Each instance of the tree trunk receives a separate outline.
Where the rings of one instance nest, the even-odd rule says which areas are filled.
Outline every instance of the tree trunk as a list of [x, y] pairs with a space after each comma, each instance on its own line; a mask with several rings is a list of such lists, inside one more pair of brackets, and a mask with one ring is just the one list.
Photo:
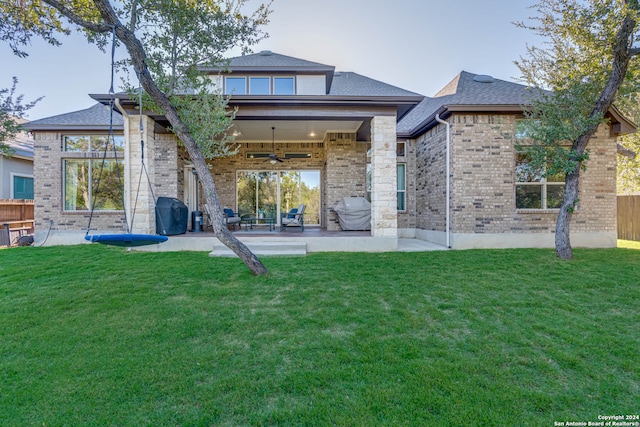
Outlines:
[[[631, 48], [631, 42], [636, 26], [636, 21], [632, 15], [627, 15], [623, 20], [617, 32], [612, 48], [613, 59], [611, 73], [603, 89], [590, 114], [590, 119], [598, 116], [603, 117], [611, 107], [617, 93], [625, 78], [631, 57], [639, 52]], [[565, 192], [556, 225], [555, 245], [557, 257], [561, 259], [572, 259], [572, 251], [570, 241], [570, 221], [579, 195], [579, 178], [582, 165], [579, 161], [574, 171], [566, 175]], [[590, 138], [597, 132], [598, 125], [596, 124], [585, 130], [574, 142], [572, 148], [574, 159], [580, 158], [584, 153]], [[629, 5], [634, 10], [638, 11], [638, 1], [634, 0]]]
[[578, 200], [579, 190], [579, 186], [580, 168], [578, 167], [576, 171], [566, 176], [565, 188], [565, 192], [556, 223], [555, 240], [556, 256], [561, 259], [573, 259], [570, 239], [570, 226], [572, 215]]
[[130, 30], [122, 25], [117, 17], [108, 0], [93, 0], [106, 23], [115, 27], [117, 37], [125, 46], [139, 75], [141, 85], [162, 110], [177, 136], [181, 140], [188, 152], [200, 179], [205, 193], [205, 199], [211, 210], [214, 231], [219, 240], [241, 258], [254, 275], [260, 275], [267, 274], [267, 269], [256, 256], [243, 243], [233, 236], [225, 226], [223, 220], [223, 213], [215, 187], [215, 184], [204, 158], [186, 126], [180, 118], [176, 109], [171, 103], [168, 97], [158, 88], [149, 72], [146, 62], [146, 53], [142, 44]]

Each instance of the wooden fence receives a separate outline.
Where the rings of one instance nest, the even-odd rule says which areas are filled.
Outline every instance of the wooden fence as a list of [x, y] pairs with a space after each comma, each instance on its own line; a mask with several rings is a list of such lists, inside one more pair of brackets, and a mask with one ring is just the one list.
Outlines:
[[34, 230], [34, 204], [33, 200], [0, 199], [0, 246], [10, 246], [16, 244], [19, 238], [28, 234], [32, 234]]
[[639, 194], [634, 196], [617, 196], [617, 217], [618, 239], [640, 241], [640, 198]]

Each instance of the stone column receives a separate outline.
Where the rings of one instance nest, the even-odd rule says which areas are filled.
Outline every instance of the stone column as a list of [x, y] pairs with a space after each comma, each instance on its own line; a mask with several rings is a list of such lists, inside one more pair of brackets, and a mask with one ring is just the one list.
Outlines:
[[[155, 203], [150, 190], [150, 186], [155, 186], [154, 178], [155, 174], [155, 163], [151, 154], [154, 148], [154, 121], [147, 116], [143, 116], [143, 134], [141, 139], [140, 128], [140, 115], [131, 115], [125, 121], [126, 157], [127, 161], [125, 177], [125, 198], [128, 202], [126, 209], [129, 223], [133, 222], [131, 229], [131, 233], [155, 234]], [[146, 166], [147, 174], [142, 168], [142, 147], [141, 140], [144, 140], [144, 162]], [[148, 174], [151, 184], [147, 179]]]
[[371, 194], [372, 216], [372, 237], [380, 237], [397, 238], [397, 187], [396, 164], [396, 116], [375, 116], [371, 122]]

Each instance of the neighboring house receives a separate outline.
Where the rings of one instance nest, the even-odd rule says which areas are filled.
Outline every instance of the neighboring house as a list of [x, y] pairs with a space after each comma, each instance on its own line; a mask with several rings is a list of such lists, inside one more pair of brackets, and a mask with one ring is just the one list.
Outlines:
[[[317, 226], [327, 230], [341, 230], [332, 207], [344, 196], [365, 196], [371, 200], [371, 248], [394, 250], [399, 237], [421, 239], [455, 248], [552, 246], [558, 202], [563, 190], [561, 178], [544, 180], [528, 166], [527, 159], [516, 152], [516, 146], [528, 141], [519, 139], [518, 124], [528, 93], [524, 86], [463, 71], [431, 99], [351, 72], [336, 72], [333, 67], [265, 51], [231, 59], [229, 71], [210, 69], [212, 83], [231, 96], [229, 106], [238, 108], [233, 130], [239, 150], [236, 156], [209, 161], [221, 203], [240, 212], [276, 216], [303, 202], [307, 205], [305, 227]], [[109, 128], [108, 94], [90, 95], [100, 103], [88, 109], [28, 123], [36, 141], [35, 160], [36, 228], [41, 231], [52, 221], [75, 243], [85, 229], [95, 196], [89, 182], [96, 177], [101, 157], [99, 150]], [[136, 102], [123, 95], [116, 95], [121, 114], [115, 114], [116, 152], [125, 159], [125, 192], [131, 207], [138, 196], [134, 232], [155, 233], [154, 205], [148, 185], [137, 187], [141, 169], [141, 138], [145, 140], [145, 162], [155, 196], [177, 197], [194, 209], [195, 178], [186, 151], [166, 128], [169, 124], [162, 115], [144, 114], [144, 132], [141, 136]], [[616, 137], [636, 129], [613, 108], [607, 125], [602, 125], [591, 143], [591, 159], [581, 181], [580, 204], [573, 217], [572, 241], [576, 246], [607, 247], [616, 246]], [[117, 195], [115, 156], [110, 150], [96, 209], [91, 228], [103, 231], [124, 230], [122, 208]], [[284, 162], [269, 160], [273, 152]]]
[[[34, 193], [33, 162], [34, 156], [34, 143], [26, 132], [21, 132], [13, 139], [5, 142], [9, 147], [9, 154], [0, 153], [0, 199], [34, 199]], [[27, 122], [23, 119], [16, 119], [21, 123]]]

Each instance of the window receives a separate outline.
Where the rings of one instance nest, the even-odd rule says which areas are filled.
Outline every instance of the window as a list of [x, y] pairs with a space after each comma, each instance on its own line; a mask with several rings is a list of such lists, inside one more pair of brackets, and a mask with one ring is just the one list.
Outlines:
[[123, 160], [106, 159], [101, 173], [102, 160], [80, 159], [63, 159], [64, 179], [63, 194], [65, 211], [90, 211], [94, 205], [96, 210], [110, 211], [123, 210], [120, 181], [123, 169]]
[[12, 174], [13, 178], [12, 197], [14, 199], [34, 199], [34, 184], [33, 177], [31, 176]]
[[250, 85], [249, 89], [249, 93], [253, 95], [269, 95], [271, 91], [270, 88], [270, 77], [251, 77], [249, 80]]
[[273, 93], [276, 95], [295, 95], [295, 79], [292, 77], [274, 77], [274, 89]]
[[516, 160], [516, 209], [556, 209], [560, 207], [564, 193], [564, 175], [560, 174], [544, 177], [545, 170], [537, 168], [532, 165], [529, 157], [523, 153], [518, 153]]
[[225, 77], [225, 94], [245, 95], [247, 91], [246, 86], [246, 77]]
[[[108, 139], [107, 135], [73, 135], [73, 136], [64, 136], [64, 151], [71, 152], [97, 152], [104, 151]], [[113, 152], [114, 144], [117, 152], [124, 152], [124, 137], [120, 135], [121, 136], [113, 136], [107, 147], [106, 146], [108, 152]]]
[[406, 210], [406, 164], [397, 164], [397, 210], [402, 211]]
[[396, 156], [399, 157], [403, 157], [405, 156], [406, 144], [405, 142], [397, 142], [396, 149]]
[[[109, 137], [105, 135], [68, 135], [63, 137], [63, 150], [69, 154], [63, 160], [63, 174], [64, 178], [63, 189], [64, 211], [90, 211], [94, 206], [96, 210], [109, 211], [118, 211], [123, 210], [121, 190], [121, 178], [123, 178], [123, 160], [113, 152], [114, 147], [117, 153], [124, 151], [124, 137], [120, 135]], [[102, 169], [102, 158], [86, 158], [85, 153], [104, 152], [106, 147], [105, 163]]]
[[[396, 171], [397, 175], [397, 210], [402, 211], [406, 210], [406, 164], [402, 163], [398, 163]], [[367, 200], [371, 201], [371, 176], [372, 168], [370, 163], [367, 163], [366, 172], [366, 180]]]
[[296, 81], [295, 77], [279, 77], [257, 76], [255, 77], [225, 77], [225, 89], [224, 93], [228, 95], [272, 95], [296, 95]]

